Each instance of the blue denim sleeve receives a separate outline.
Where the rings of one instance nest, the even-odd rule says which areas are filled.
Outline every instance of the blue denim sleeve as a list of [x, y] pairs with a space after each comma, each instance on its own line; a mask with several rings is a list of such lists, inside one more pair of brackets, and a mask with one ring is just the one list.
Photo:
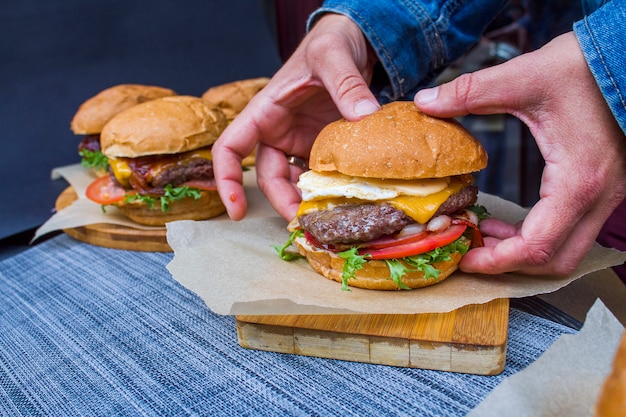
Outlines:
[[590, 15], [574, 24], [574, 31], [590, 69], [612, 112], [622, 130], [626, 133], [626, 12], [626, 0], [612, 0]]
[[418, 89], [427, 85], [448, 65], [463, 54], [471, 46], [476, 43], [487, 26], [506, 4], [507, 0], [424, 0], [420, 1], [398, 0], [326, 0], [322, 7], [312, 14], [308, 23], [309, 30], [318, 17], [325, 13], [336, 13], [348, 16], [358, 25], [373, 48], [386, 75], [386, 81], [380, 84], [374, 82], [372, 89], [382, 102], [412, 97]]

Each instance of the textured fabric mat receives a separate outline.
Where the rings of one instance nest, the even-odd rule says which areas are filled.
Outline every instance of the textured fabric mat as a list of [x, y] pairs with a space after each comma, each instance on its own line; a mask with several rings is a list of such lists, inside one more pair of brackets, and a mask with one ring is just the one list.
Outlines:
[[[205, 415], [278, 415], [282, 416], [391, 415], [458, 416], [467, 414], [504, 378], [521, 370], [538, 358], [561, 334], [576, 332], [570, 328], [515, 309], [511, 309], [506, 369], [501, 375], [489, 377], [366, 364], [249, 350], [238, 346], [234, 317], [214, 315], [199, 298], [172, 279], [165, 267], [173, 254], [123, 251], [82, 244], [63, 234], [0, 262], [0, 411], [2, 415], [107, 416], [161, 415], [168, 416]], [[237, 291], [237, 282], [233, 279], [233, 291]]]

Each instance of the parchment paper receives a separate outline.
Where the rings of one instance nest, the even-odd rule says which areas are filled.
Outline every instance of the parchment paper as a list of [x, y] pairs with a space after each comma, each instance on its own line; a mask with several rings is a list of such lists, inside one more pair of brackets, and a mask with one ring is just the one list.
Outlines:
[[612, 361], [624, 330], [624, 328], [598, 299], [589, 311], [583, 327], [579, 333], [561, 336], [539, 359], [520, 372], [507, 378], [469, 414], [469, 417], [525, 417], [552, 416], [585, 417], [594, 415], [594, 408], [602, 385], [611, 370]]
[[[514, 298], [552, 292], [585, 275], [626, 261], [626, 254], [596, 245], [573, 274], [566, 277], [532, 276], [511, 274], [497, 275], [484, 275], [466, 274], [458, 271], [440, 284], [412, 291], [377, 291], [354, 288], [350, 291], [342, 291], [340, 283], [326, 279], [314, 271], [304, 259], [288, 262], [279, 259], [273, 246], [281, 246], [289, 239], [285, 221], [278, 216], [247, 218], [239, 222], [174, 222], [167, 225], [167, 238], [176, 255], [168, 268], [175, 279], [200, 296], [214, 312], [225, 315], [284, 314], [404, 314], [451, 311], [468, 304], [480, 304], [499, 298]], [[479, 203], [485, 205], [493, 216], [514, 223], [524, 218], [526, 210], [508, 201], [486, 194], [479, 194]]]
[[[33, 241], [46, 234], [55, 231], [93, 224], [104, 223], [120, 225], [137, 229], [147, 230], [156, 229], [166, 229], [139, 225], [131, 221], [126, 217], [114, 206], [107, 206], [104, 214], [101, 205], [93, 202], [85, 196], [85, 189], [97, 178], [94, 173], [78, 164], [74, 164], [54, 169], [51, 174], [53, 179], [64, 178], [74, 189], [79, 198], [69, 206], [56, 213], [36, 231]], [[244, 172], [244, 188], [254, 204], [250, 206], [249, 214], [250, 218], [270, 216], [275, 215], [275, 211], [268, 204], [256, 185], [256, 180], [254, 168]], [[210, 221], [229, 220], [228, 216], [224, 214], [213, 219]]]
[[[235, 223], [224, 215], [205, 221], [180, 221], [167, 224], [167, 238], [176, 255], [167, 268], [176, 280], [200, 296], [213, 311], [219, 314], [357, 314], [406, 314], [432, 312], [447, 312], [468, 304], [481, 304], [497, 298], [514, 298], [552, 292], [589, 273], [626, 262], [626, 254], [596, 245], [573, 274], [567, 277], [530, 276], [509, 274], [493, 276], [464, 274], [459, 271], [438, 285], [411, 291], [376, 291], [354, 288], [348, 292], [341, 290], [341, 284], [322, 277], [311, 269], [305, 260], [287, 262], [279, 259], [273, 246], [282, 246], [289, 236], [286, 221], [278, 216], [256, 185], [255, 169], [244, 172], [244, 186], [248, 201], [248, 214], [244, 220]], [[52, 231], [98, 223], [109, 223], [144, 228], [129, 221], [112, 206], [102, 213], [101, 206], [87, 199], [83, 191], [96, 177], [88, 170], [76, 164], [53, 170], [53, 177], [64, 177], [72, 186], [80, 197], [73, 204], [57, 213], [38, 229], [34, 239]], [[478, 202], [485, 205], [494, 217], [513, 223], [523, 219], [528, 210], [497, 197], [481, 193]]]

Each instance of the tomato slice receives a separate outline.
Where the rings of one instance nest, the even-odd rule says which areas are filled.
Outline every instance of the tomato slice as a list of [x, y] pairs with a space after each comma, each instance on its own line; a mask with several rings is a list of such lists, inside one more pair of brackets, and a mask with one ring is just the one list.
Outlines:
[[186, 185], [191, 188], [194, 188], [202, 190], [217, 190], [216, 182], [214, 178], [209, 180], [193, 180], [185, 182], [183, 185]]
[[363, 243], [362, 247], [369, 249], [381, 249], [392, 246], [396, 246], [409, 243], [418, 241], [424, 239], [430, 232], [424, 231], [425, 232], [418, 233], [411, 235], [399, 237], [391, 236], [387, 236], [383, 237], [367, 242]]
[[118, 185], [114, 183], [109, 175], [107, 175], [97, 179], [88, 186], [86, 190], [86, 196], [91, 200], [97, 203], [106, 205], [107, 204], [112, 204], [123, 200], [126, 193], [124, 189]]
[[463, 224], [453, 225], [441, 232], [433, 233], [428, 233], [422, 239], [415, 241], [387, 247], [379, 249], [374, 249], [366, 248], [359, 250], [359, 254], [363, 255], [368, 254], [371, 259], [388, 259], [401, 258], [416, 255], [430, 251], [438, 247], [447, 245], [453, 242], [457, 239], [465, 232], [467, 225]]

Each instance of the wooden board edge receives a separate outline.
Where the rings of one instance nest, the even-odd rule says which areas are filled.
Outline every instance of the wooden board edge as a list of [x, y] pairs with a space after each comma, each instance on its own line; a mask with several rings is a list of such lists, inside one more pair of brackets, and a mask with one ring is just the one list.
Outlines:
[[[166, 228], [158, 229], [137, 229], [121, 225], [103, 223], [99, 223], [71, 228], [63, 229], [64, 233], [73, 238], [82, 242], [98, 246], [116, 249], [144, 252], [174, 252], [167, 241]], [[56, 210], [59, 211], [68, 206], [79, 197], [78, 196], [72, 186], [68, 186], [58, 197], [55, 206]]]
[[238, 341], [241, 347], [249, 349], [349, 361], [382, 365], [424, 369], [481, 375], [497, 375], [503, 371], [506, 363], [506, 340], [500, 345], [479, 346], [456, 343], [443, 343], [430, 341], [347, 334], [309, 329], [296, 329], [283, 326], [276, 326], [236, 320]]

